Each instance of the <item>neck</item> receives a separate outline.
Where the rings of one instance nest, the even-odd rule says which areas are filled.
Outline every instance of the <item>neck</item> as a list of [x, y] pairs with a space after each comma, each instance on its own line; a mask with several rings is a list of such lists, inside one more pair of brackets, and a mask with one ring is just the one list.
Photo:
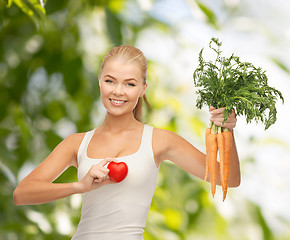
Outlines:
[[120, 116], [117, 116], [111, 115], [108, 111], [104, 120], [104, 121], [100, 127], [103, 130], [111, 131], [115, 132], [119, 132], [125, 130], [134, 128], [139, 126], [143, 124], [142, 123], [136, 120], [133, 114], [133, 113], [128, 114]]

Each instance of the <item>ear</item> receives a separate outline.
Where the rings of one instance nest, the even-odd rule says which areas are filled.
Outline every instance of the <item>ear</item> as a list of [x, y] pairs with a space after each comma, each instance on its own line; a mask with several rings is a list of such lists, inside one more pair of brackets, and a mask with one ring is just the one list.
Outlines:
[[140, 97], [143, 97], [145, 95], [145, 91], [148, 85], [148, 83], [147, 81], [145, 85], [144, 85], [140, 95]]
[[98, 75], [98, 82], [100, 88], [100, 75]]

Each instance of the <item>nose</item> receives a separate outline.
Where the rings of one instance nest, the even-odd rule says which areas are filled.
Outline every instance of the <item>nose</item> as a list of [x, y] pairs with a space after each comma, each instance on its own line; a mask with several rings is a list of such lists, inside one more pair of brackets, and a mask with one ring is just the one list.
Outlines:
[[115, 95], [124, 95], [124, 91], [122, 85], [123, 84], [117, 84], [114, 86], [113, 93]]

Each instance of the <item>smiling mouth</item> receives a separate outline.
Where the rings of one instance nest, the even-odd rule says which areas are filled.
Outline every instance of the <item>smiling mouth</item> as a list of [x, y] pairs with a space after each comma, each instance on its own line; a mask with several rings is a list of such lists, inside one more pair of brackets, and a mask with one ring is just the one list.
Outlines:
[[122, 100], [109, 99], [112, 103], [117, 104], [122, 104], [128, 101]]

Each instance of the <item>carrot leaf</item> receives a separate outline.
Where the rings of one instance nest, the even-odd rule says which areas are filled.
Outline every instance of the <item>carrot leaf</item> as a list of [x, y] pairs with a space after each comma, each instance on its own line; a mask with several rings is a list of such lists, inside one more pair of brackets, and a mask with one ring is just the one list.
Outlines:
[[225, 107], [224, 116], [225, 116], [224, 123], [234, 108], [237, 115], [245, 115], [247, 123], [254, 121], [260, 121], [265, 125], [265, 129], [268, 129], [271, 125], [275, 123], [277, 111], [275, 105], [278, 99], [281, 99], [284, 103], [284, 99], [281, 92], [272, 87], [268, 86], [268, 79], [264, 70], [259, 67], [255, 67], [252, 63], [239, 61], [241, 59], [233, 54], [228, 58], [221, 56], [222, 52], [220, 48], [222, 44], [217, 38], [212, 38], [208, 46], [216, 53], [216, 58], [214, 62], [210, 61], [205, 61], [203, 57], [203, 48], [199, 54], [199, 64], [193, 74], [194, 83], [197, 88], [197, 96], [196, 107], [200, 109], [204, 106], [212, 106], [216, 108]]

